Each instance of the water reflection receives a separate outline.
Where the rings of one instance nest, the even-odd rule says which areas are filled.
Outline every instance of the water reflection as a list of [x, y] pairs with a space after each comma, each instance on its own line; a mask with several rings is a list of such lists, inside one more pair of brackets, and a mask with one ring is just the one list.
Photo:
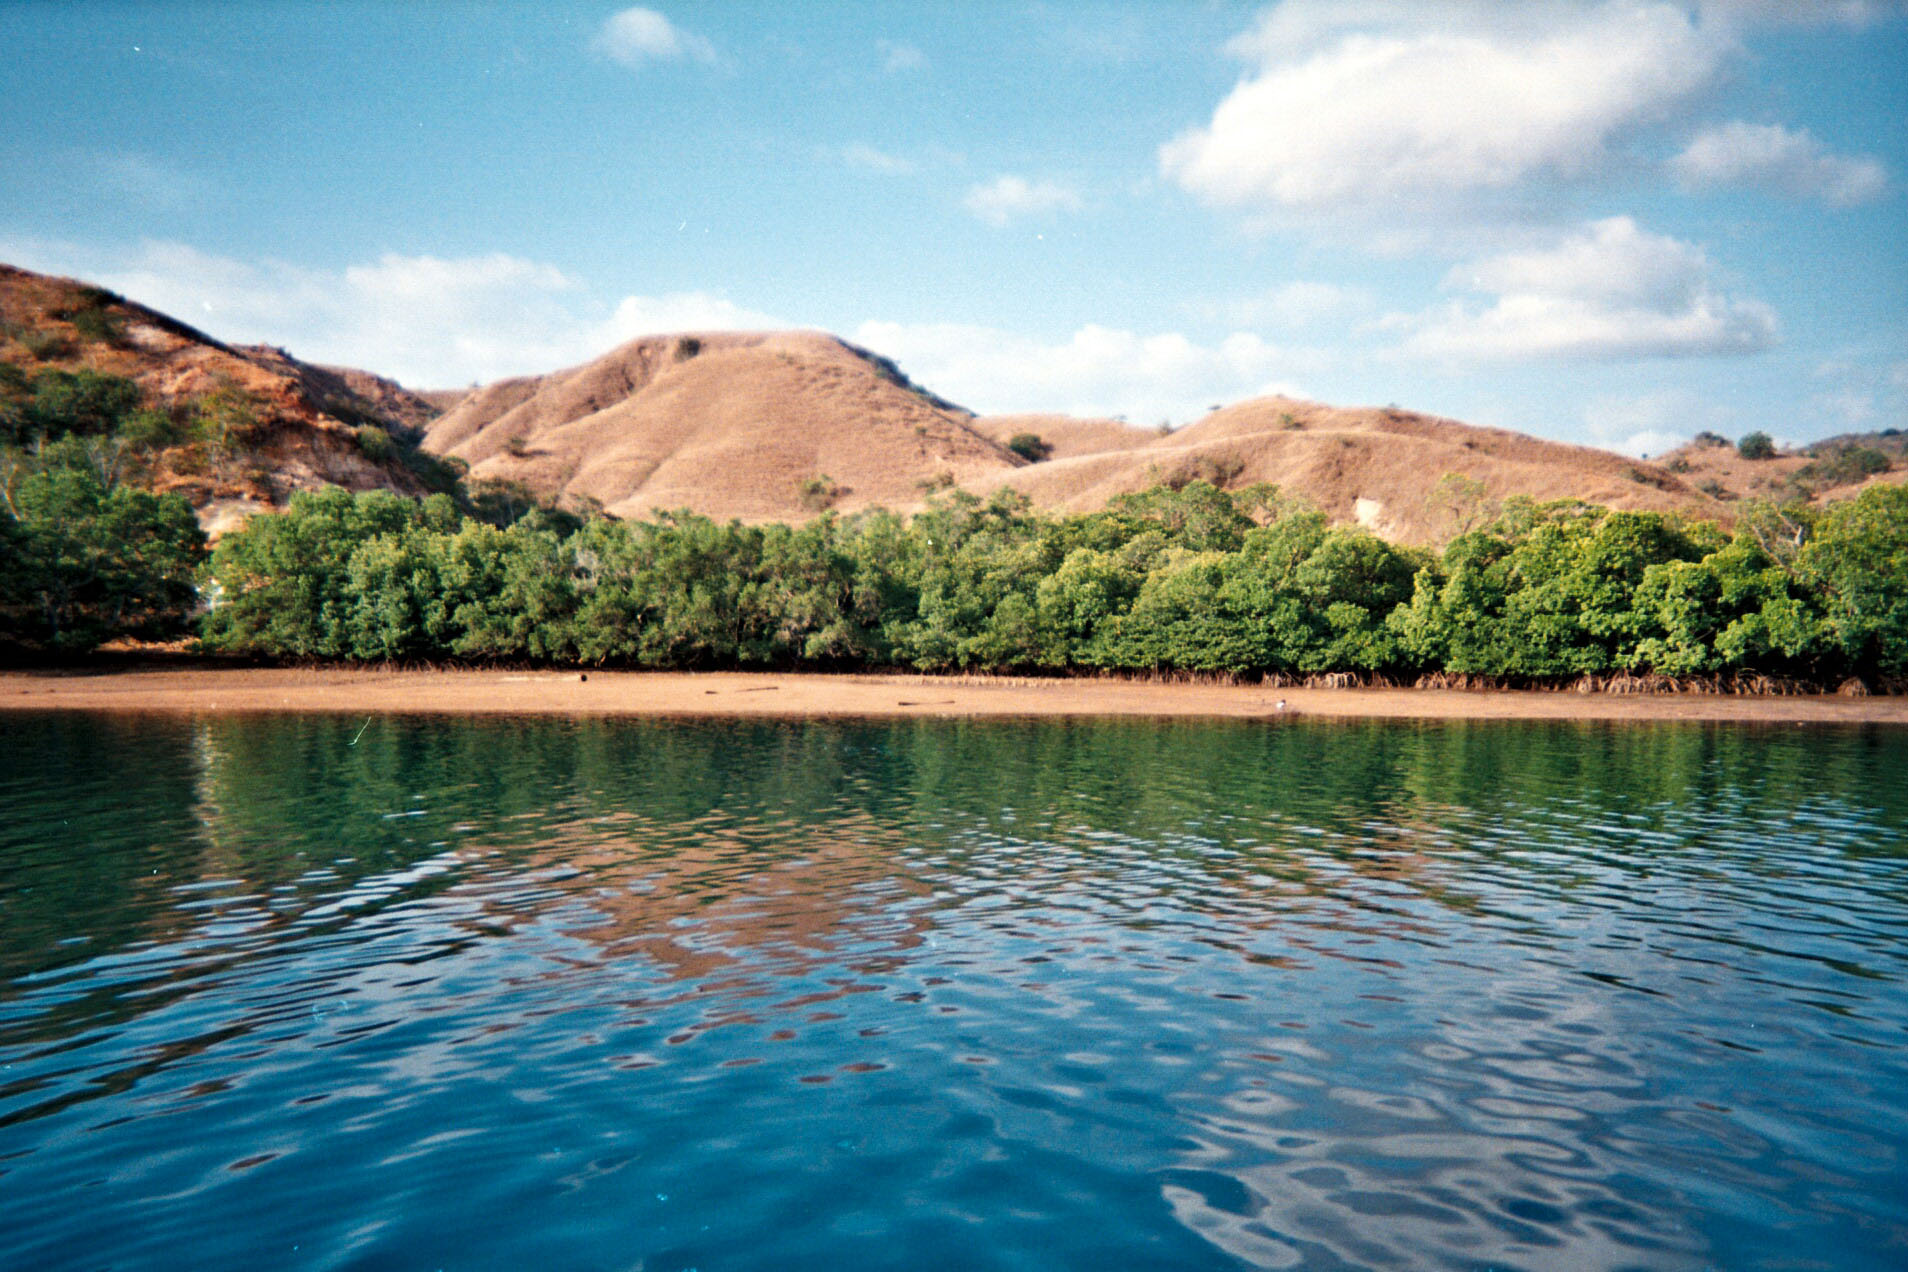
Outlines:
[[[1647, 726], [565, 722], [223, 717], [184, 721], [12, 716], [0, 803], [0, 1170], [34, 1205], [0, 1262], [58, 1248], [138, 1262], [221, 1206], [252, 1216], [203, 1262], [240, 1264], [280, 1236], [337, 1262], [456, 1260], [447, 1217], [493, 1204], [560, 1238], [571, 1259], [669, 1266], [1487, 1266], [1890, 1266], [1908, 1236], [1908, 1060], [1908, 860], [1898, 738], [1888, 733]], [[52, 1200], [88, 1180], [143, 1223], [138, 1236], [104, 1237]], [[507, 1237], [466, 1262], [508, 1263]]]

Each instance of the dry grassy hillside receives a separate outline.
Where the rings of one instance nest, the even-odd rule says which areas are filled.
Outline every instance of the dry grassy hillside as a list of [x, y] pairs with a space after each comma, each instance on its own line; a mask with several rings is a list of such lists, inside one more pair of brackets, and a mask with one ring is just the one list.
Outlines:
[[1749, 459], [1729, 440], [1708, 432], [1657, 460], [1691, 486], [1727, 503], [1748, 498], [1782, 503], [1797, 499], [1830, 502], [1852, 497], [1871, 485], [1908, 483], [1908, 436], [1892, 430], [1882, 433], [1836, 437], [1793, 451], [1778, 451], [1767, 458]]
[[310, 366], [275, 348], [229, 346], [166, 315], [85, 283], [0, 265], [0, 358], [27, 382], [44, 372], [89, 372], [130, 379], [172, 424], [175, 436], [153, 448], [137, 474], [140, 484], [156, 490], [183, 492], [214, 530], [249, 510], [280, 504], [294, 491], [334, 484], [354, 489], [390, 489], [413, 495], [425, 488], [397, 454], [401, 448], [366, 444], [366, 426], [402, 431], [436, 414], [430, 404], [393, 382], [363, 372]]
[[773, 334], [717, 333], [637, 339], [588, 364], [546, 376], [506, 381], [473, 391], [429, 428], [426, 446], [469, 462], [473, 477], [512, 480], [623, 516], [647, 516], [653, 509], [687, 507], [719, 519], [800, 520], [825, 508], [910, 507], [930, 489], [976, 482], [1024, 462], [970, 427], [968, 414], [910, 385], [891, 364], [822, 333], [786, 332]]
[[[1106, 421], [1054, 421], [1050, 437], [1039, 416], [988, 417], [975, 421], [975, 429], [1003, 441], [1013, 433], [1033, 432], [1054, 445], [1054, 459], [975, 483], [976, 491], [1004, 485], [1022, 491], [1040, 505], [1072, 511], [1095, 509], [1116, 495], [1160, 484], [1202, 479], [1227, 488], [1265, 481], [1310, 501], [1337, 522], [1356, 522], [1394, 540], [1426, 544], [1446, 537], [1495, 501], [1517, 494], [1543, 500], [1573, 497], [1624, 509], [1673, 510], [1726, 519], [1727, 507], [1663, 467], [1604, 452], [1392, 409], [1342, 408], [1276, 397], [1235, 404], [1168, 435]], [[1446, 474], [1457, 474], [1475, 485], [1448, 482]]]

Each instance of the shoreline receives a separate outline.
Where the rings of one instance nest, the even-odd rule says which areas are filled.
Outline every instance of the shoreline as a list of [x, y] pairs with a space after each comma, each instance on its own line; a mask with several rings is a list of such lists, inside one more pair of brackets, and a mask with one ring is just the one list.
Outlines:
[[1908, 698], [1823, 695], [1621, 694], [1558, 691], [1383, 688], [1322, 689], [1108, 679], [745, 672], [406, 670], [228, 667], [224, 668], [0, 671], [0, 710], [197, 714], [284, 713], [820, 718], [1271, 718], [1735, 722], [1749, 724], [1908, 724]]

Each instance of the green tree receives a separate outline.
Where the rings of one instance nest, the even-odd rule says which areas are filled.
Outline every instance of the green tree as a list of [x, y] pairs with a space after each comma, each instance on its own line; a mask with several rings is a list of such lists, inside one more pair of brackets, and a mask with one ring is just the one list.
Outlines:
[[53, 465], [27, 475], [10, 490], [0, 543], [0, 614], [4, 614], [4, 635], [12, 641], [68, 652], [86, 652], [117, 636], [162, 640], [184, 631], [197, 596], [193, 578], [206, 541], [187, 503], [178, 495], [159, 496], [122, 486], [108, 487], [88, 465]]
[[1860, 675], [1908, 676], [1908, 487], [1892, 485], [1869, 487], [1857, 497], [1836, 505], [1823, 516], [1812, 539], [1798, 553], [1795, 565], [1798, 578], [1816, 590], [1821, 602], [1826, 641], [1837, 651], [1845, 668]]
[[440, 525], [456, 520], [455, 506], [443, 495], [422, 504], [384, 492], [353, 493], [332, 486], [321, 491], [296, 493], [283, 513], [257, 516], [218, 542], [207, 567], [212, 601], [201, 626], [203, 640], [212, 649], [304, 658], [345, 658], [353, 655], [354, 614], [358, 605], [349, 562], [359, 546], [380, 535], [397, 535], [432, 518]]

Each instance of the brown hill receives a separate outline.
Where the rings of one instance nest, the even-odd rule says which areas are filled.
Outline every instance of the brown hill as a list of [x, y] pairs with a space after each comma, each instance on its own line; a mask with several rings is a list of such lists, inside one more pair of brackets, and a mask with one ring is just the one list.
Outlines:
[[1749, 459], [1728, 439], [1708, 432], [1658, 459], [1662, 466], [1690, 485], [1724, 502], [1755, 498], [1783, 503], [1795, 500], [1831, 502], [1854, 496], [1869, 485], [1908, 483], [1908, 436], [1895, 429], [1879, 433], [1842, 435], [1790, 451], [1778, 451], [1766, 458]]
[[911, 385], [891, 363], [820, 332], [714, 333], [637, 339], [588, 364], [545, 376], [508, 380], [474, 391], [430, 426], [425, 443], [431, 450], [468, 461], [473, 477], [520, 481], [533, 489], [630, 517], [683, 506], [719, 519], [800, 520], [825, 508], [910, 507], [930, 488], [975, 482], [1025, 462], [972, 429], [968, 413]]
[[1073, 511], [1099, 508], [1114, 496], [1158, 485], [1202, 479], [1226, 488], [1267, 481], [1314, 504], [1336, 521], [1361, 524], [1390, 539], [1420, 544], [1441, 540], [1512, 494], [1543, 500], [1576, 498], [1617, 508], [1682, 512], [1727, 519], [1725, 506], [1661, 466], [1599, 450], [1553, 442], [1503, 430], [1487, 429], [1391, 408], [1340, 408], [1273, 396], [1227, 407], [1166, 435], [1106, 421], [1058, 420], [1046, 425], [1040, 416], [989, 417], [974, 421], [976, 430], [1000, 440], [1014, 433], [1032, 432], [1054, 445], [1054, 459], [974, 483], [977, 492], [1004, 485], [1024, 492], [1038, 505]]
[[213, 530], [250, 510], [282, 504], [293, 491], [334, 484], [353, 489], [389, 489], [412, 495], [427, 491], [416, 465], [406, 464], [404, 440], [437, 414], [429, 402], [388, 380], [361, 371], [306, 365], [279, 348], [229, 346], [171, 317], [85, 283], [0, 265], [0, 359], [26, 387], [43, 372], [91, 372], [132, 380], [167, 423], [166, 435], [153, 441], [138, 466], [141, 485], [185, 494]]
[[[1341, 408], [1277, 397], [1237, 403], [1173, 433], [1058, 415], [975, 416], [911, 383], [893, 363], [821, 332], [713, 333], [642, 337], [578, 368], [466, 390], [419, 393], [367, 372], [305, 364], [279, 348], [229, 346], [162, 314], [85, 284], [0, 266], [0, 358], [22, 383], [40, 372], [90, 370], [132, 379], [174, 421], [179, 435], [144, 460], [143, 483], [186, 492], [210, 527], [324, 483], [418, 494], [448, 474], [410, 443], [467, 463], [474, 478], [523, 483], [538, 495], [631, 517], [682, 506], [722, 519], [799, 521], [823, 509], [915, 508], [938, 489], [1018, 490], [1046, 509], [1091, 511], [1120, 493], [1200, 479], [1231, 489], [1262, 481], [1393, 539], [1430, 544], [1480, 519], [1506, 497], [1577, 498], [1621, 508], [1683, 511], [1728, 522], [1739, 498], [1839, 498], [1875, 482], [1908, 480], [1908, 450], [1898, 433], [1834, 439], [1798, 453], [1751, 461], [1710, 435], [1653, 463], [1390, 408]], [[1048, 457], [1032, 464], [1006, 448], [1021, 433], [1040, 438]]]

